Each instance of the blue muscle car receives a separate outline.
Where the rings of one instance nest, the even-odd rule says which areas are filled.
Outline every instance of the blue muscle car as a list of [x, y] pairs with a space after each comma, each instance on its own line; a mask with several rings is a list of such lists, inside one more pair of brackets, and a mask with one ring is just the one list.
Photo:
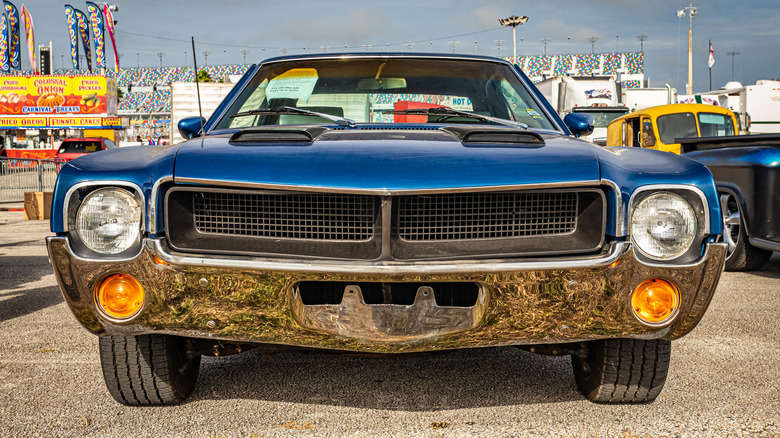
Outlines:
[[723, 268], [727, 245], [719, 242], [722, 231], [717, 191], [710, 170], [695, 160], [650, 150], [600, 148], [574, 137], [593, 129], [588, 116], [570, 115], [562, 122], [520, 69], [501, 59], [452, 55], [342, 54], [275, 58], [252, 67], [209, 119], [183, 119], [178, 129], [189, 140], [170, 147], [117, 149], [73, 160], [61, 169], [55, 192], [48, 251], [65, 300], [82, 325], [99, 336], [101, 362], [108, 390], [119, 403], [134, 405], [177, 404], [193, 391], [202, 354], [225, 355], [263, 344], [384, 354], [517, 345], [535, 352], [571, 356], [576, 383], [587, 399], [608, 404], [653, 402], [666, 380], [671, 342], [693, 330], [707, 309]]

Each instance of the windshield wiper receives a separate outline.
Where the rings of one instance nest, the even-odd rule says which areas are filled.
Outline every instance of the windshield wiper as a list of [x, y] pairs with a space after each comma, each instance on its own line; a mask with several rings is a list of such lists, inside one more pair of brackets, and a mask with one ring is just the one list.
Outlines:
[[229, 116], [232, 118], [259, 115], [296, 115], [313, 116], [320, 117], [335, 122], [339, 125], [353, 127], [357, 126], [357, 124], [354, 120], [325, 113], [289, 106], [281, 106], [277, 107], [273, 107], [253, 110], [237, 113]]
[[437, 115], [446, 116], [439, 120], [444, 121], [447, 117], [461, 117], [487, 121], [502, 125], [525, 129], [528, 129], [528, 125], [524, 123], [520, 122], [483, 115], [467, 111], [457, 110], [447, 107], [433, 107], [431, 108], [423, 108], [400, 110], [389, 110], [383, 112], [394, 114], [406, 114], [413, 115], [417, 114], [422, 115]]

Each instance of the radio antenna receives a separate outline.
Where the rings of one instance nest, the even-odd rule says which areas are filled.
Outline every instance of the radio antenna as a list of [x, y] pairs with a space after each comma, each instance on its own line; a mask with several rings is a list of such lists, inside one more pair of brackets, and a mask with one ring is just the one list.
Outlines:
[[197, 64], [195, 47], [194, 36], [191, 36], [192, 43], [192, 47], [194, 70], [195, 74], [194, 77], [196, 85], [197, 98], [201, 129], [201, 136], [204, 132], [203, 116], [201, 102], [201, 98], [199, 89], [198, 72]]

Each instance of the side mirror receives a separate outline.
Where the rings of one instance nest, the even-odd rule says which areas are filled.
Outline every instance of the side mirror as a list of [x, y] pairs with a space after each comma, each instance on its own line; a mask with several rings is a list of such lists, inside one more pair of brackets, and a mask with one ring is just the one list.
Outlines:
[[177, 126], [178, 130], [182, 137], [186, 139], [190, 139], [196, 137], [200, 135], [201, 126], [206, 124], [206, 119], [199, 117], [187, 117], [189, 118], [184, 118], [179, 121]]
[[564, 118], [564, 123], [574, 136], [578, 137], [592, 134], [594, 127], [594, 119], [592, 115], [581, 113], [569, 113]]

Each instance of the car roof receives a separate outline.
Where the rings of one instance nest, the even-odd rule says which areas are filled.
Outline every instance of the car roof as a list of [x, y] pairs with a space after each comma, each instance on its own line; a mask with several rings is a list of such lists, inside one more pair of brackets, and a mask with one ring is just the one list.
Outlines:
[[669, 104], [646, 108], [632, 112], [614, 119], [610, 124], [617, 123], [626, 119], [645, 115], [653, 118], [664, 115], [682, 113], [714, 113], [726, 115], [734, 117], [734, 114], [732, 110], [717, 106], [707, 104], [689, 103], [680, 103], [676, 104]]
[[102, 137], [85, 137], [83, 138], [69, 138], [63, 139], [63, 142], [80, 141], [101, 141], [106, 139]]

